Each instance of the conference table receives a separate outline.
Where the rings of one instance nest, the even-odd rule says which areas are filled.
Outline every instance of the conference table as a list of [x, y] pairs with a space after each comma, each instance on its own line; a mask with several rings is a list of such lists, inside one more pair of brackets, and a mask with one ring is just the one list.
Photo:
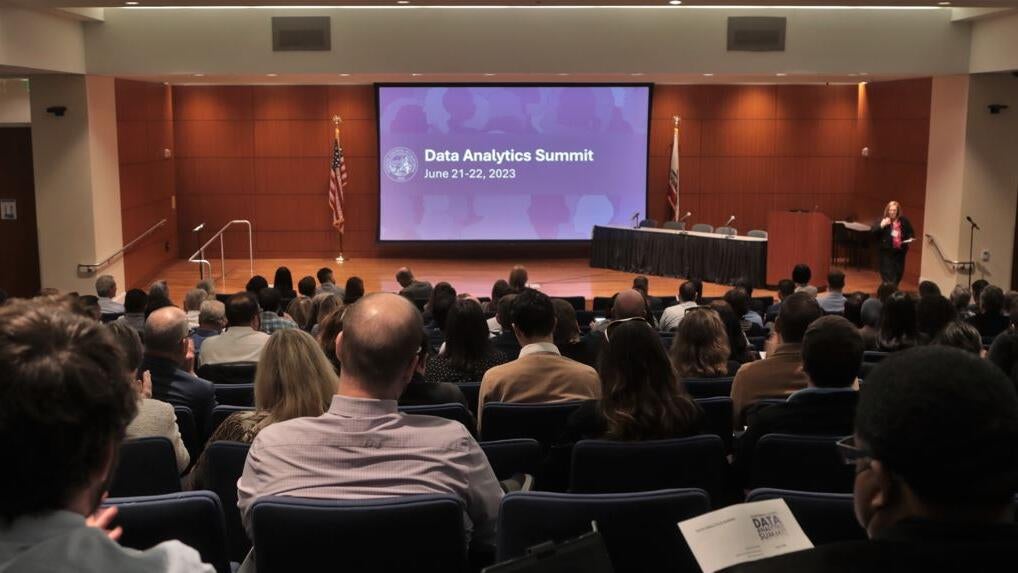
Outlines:
[[730, 284], [738, 278], [748, 278], [756, 288], [765, 286], [766, 272], [767, 242], [766, 238], [645, 227], [635, 228], [616, 226], [593, 226], [590, 266], [594, 268], [605, 268], [641, 274], [702, 279], [707, 282]]

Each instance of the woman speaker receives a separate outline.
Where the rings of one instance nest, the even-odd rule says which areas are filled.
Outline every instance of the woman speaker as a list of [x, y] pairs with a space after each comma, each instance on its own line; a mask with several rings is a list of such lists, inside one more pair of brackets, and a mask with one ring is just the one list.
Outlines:
[[879, 236], [880, 270], [882, 281], [898, 286], [903, 276], [906, 256], [910, 244], [914, 238], [914, 230], [908, 219], [902, 215], [900, 204], [896, 201], [890, 201], [885, 207], [879, 228], [874, 228], [874, 233]]

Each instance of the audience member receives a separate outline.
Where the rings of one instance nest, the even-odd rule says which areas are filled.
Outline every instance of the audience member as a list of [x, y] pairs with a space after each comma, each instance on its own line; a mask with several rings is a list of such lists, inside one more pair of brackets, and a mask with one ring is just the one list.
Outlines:
[[984, 279], [975, 280], [971, 285], [971, 294], [972, 300], [969, 308], [973, 315], [979, 312], [981, 301], [981, 296], [985, 287], [989, 286], [989, 282]]
[[227, 328], [224, 332], [203, 342], [199, 361], [201, 365], [244, 362], [257, 362], [270, 335], [260, 332], [260, 315], [257, 301], [251, 292], [243, 292], [232, 295], [226, 303]]
[[956, 320], [957, 316], [954, 307], [948, 299], [938, 294], [929, 294], [921, 296], [916, 306], [916, 314], [918, 337], [920, 344], [929, 344], [947, 325]]
[[97, 321], [101, 321], [102, 313], [98, 297], [94, 295], [85, 295], [76, 297], [76, 306], [86, 315]]
[[982, 340], [978, 331], [971, 325], [963, 321], [955, 320], [950, 322], [941, 329], [931, 343], [936, 346], [944, 346], [953, 347], [973, 354], [977, 356], [982, 356], [983, 350]]
[[347, 310], [344, 329], [336, 343], [343, 367], [338, 388], [327, 414], [275, 423], [259, 432], [252, 445], [238, 487], [238, 504], [245, 525], [250, 533], [252, 502], [264, 496], [285, 494], [325, 499], [361, 499], [421, 494], [453, 494], [464, 501], [465, 525], [476, 540], [492, 541], [502, 490], [482, 450], [461, 423], [437, 417], [401, 414], [396, 404], [416, 368], [422, 326], [421, 317], [412, 303], [396, 295], [380, 293], [367, 296]]
[[281, 310], [280, 306], [282, 299], [280, 291], [273, 287], [266, 287], [259, 292], [258, 297], [258, 302], [261, 309], [260, 318], [260, 325], [259, 329], [263, 332], [270, 335], [279, 330], [288, 329], [294, 329], [298, 328], [297, 323], [288, 316], [279, 314]]
[[139, 333], [125, 323], [115, 321], [105, 325], [124, 354], [124, 376], [132, 385], [135, 391], [137, 402], [137, 413], [125, 430], [125, 438], [130, 439], [153, 436], [167, 438], [173, 445], [178, 471], [183, 474], [190, 462], [190, 456], [182, 440], [173, 406], [163, 401], [152, 399], [152, 384], [149, 372], [140, 373], [139, 369], [143, 361], [144, 351]]
[[811, 323], [803, 336], [801, 349], [802, 369], [807, 381], [806, 387], [791, 394], [785, 403], [762, 408], [747, 418], [748, 428], [738, 441], [736, 460], [737, 471], [747, 484], [751, 471], [754, 450], [759, 439], [765, 435], [775, 433], [788, 434], [847, 435], [852, 433], [858, 394], [854, 387], [861, 364], [864, 350], [862, 338], [854, 325], [841, 316], [824, 316]]
[[695, 285], [689, 281], [685, 281], [680, 284], [676, 298], [679, 302], [675, 305], [670, 306], [664, 309], [659, 322], [659, 327], [662, 332], [666, 332], [674, 330], [679, 326], [684, 317], [687, 310], [697, 306]]
[[768, 307], [765, 313], [765, 323], [771, 324], [775, 321], [779, 312], [781, 303], [783, 300], [795, 292], [796, 285], [791, 279], [781, 279], [777, 285], [778, 301]]
[[325, 317], [325, 318], [319, 325], [320, 327], [315, 337], [321, 349], [337, 375], [340, 373], [341, 367], [337, 353], [335, 341], [343, 329], [343, 319], [346, 311], [346, 307], [340, 307]]
[[1010, 317], [1012, 324], [1018, 323], [1018, 291], [1013, 290], [1006, 293], [1005, 295], [1004, 314]]
[[124, 304], [125, 310], [124, 315], [117, 319], [126, 323], [140, 333], [144, 331], [145, 323], [145, 309], [147, 305], [148, 295], [143, 291], [139, 289], [131, 289], [125, 293], [125, 300]]
[[722, 299], [728, 303], [737, 317], [739, 317], [740, 327], [746, 335], [755, 337], [766, 336], [767, 332], [762, 325], [762, 317], [757, 313], [750, 309], [750, 298], [747, 292], [741, 288], [734, 288], [727, 291]]
[[[137, 408], [136, 394], [124, 374], [123, 354], [108, 331], [98, 324], [45, 301], [12, 301], [0, 310], [0, 424], [7, 463], [0, 477], [0, 568], [5, 571], [126, 571], [149, 572], [184, 571], [214, 572], [214, 568], [203, 564], [197, 551], [177, 541], [167, 541], [143, 551], [122, 547], [116, 542], [124, 530], [110, 527], [117, 512], [115, 508], [99, 509], [115, 465], [116, 453]], [[187, 324], [181, 311], [181, 324]]]
[[123, 314], [125, 311], [124, 305], [114, 300], [117, 293], [117, 285], [113, 275], [100, 275], [95, 282], [95, 289], [98, 296], [98, 300], [102, 315], [114, 315]]
[[521, 349], [520, 344], [512, 328], [512, 318], [511, 309], [517, 295], [513, 292], [502, 296], [497, 309], [496, 319], [500, 326], [500, 333], [492, 339], [493, 345], [495, 349], [501, 352], [510, 360], [515, 360], [519, 355]]
[[693, 284], [696, 292], [696, 300], [697, 304], [703, 304], [703, 280], [698, 277], [693, 277], [688, 280]]
[[[213, 384], [194, 375], [191, 371], [193, 367], [193, 357], [185, 313], [177, 307], [165, 307], [154, 312], [145, 323], [145, 356], [141, 367], [142, 371], [149, 371], [152, 383], [152, 397], [176, 406], [185, 406], [190, 408], [194, 414], [196, 427], [199, 433], [204, 433], [209, 426], [213, 409], [217, 404]], [[204, 345], [214, 339], [208, 339]]]
[[165, 290], [155, 289], [149, 293], [144, 311], [144, 315], [146, 318], [156, 311], [162, 308], [175, 306], [171, 300], [164, 295]]
[[918, 326], [915, 300], [910, 294], [903, 292], [894, 292], [883, 305], [880, 331], [877, 341], [877, 349], [886, 352], [893, 352], [906, 349], [918, 344]]
[[445, 382], [426, 382], [429, 357], [431, 352], [430, 342], [427, 337], [422, 331], [421, 342], [417, 355], [418, 359], [417, 365], [409, 383], [397, 401], [401, 406], [432, 405], [458, 403], [469, 410], [469, 405], [465, 396], [462, 391], [456, 384]]
[[459, 383], [480, 381], [490, 368], [508, 362], [509, 358], [495, 348], [490, 340], [486, 322], [479, 303], [473, 299], [456, 300], [448, 311], [445, 326], [445, 341], [442, 349], [428, 364], [425, 376], [426, 382], [442, 382]]
[[313, 305], [311, 298], [304, 296], [299, 296], [290, 301], [286, 309], [286, 313], [302, 331], [310, 331], [310, 323]]
[[275, 272], [273, 283], [271, 286], [278, 291], [282, 300], [287, 301], [296, 298], [297, 294], [294, 289], [293, 284], [293, 280], [291, 272], [286, 266], [279, 266]]
[[497, 313], [499, 302], [503, 296], [511, 294], [512, 290], [506, 280], [502, 279], [497, 279], [493, 285], [491, 291], [491, 301], [482, 304], [482, 308], [487, 316], [491, 316], [487, 320], [489, 331], [493, 336], [502, 332], [502, 328], [497, 319]]
[[967, 321], [976, 327], [981, 336], [988, 338], [994, 337], [1008, 329], [1011, 325], [1010, 317], [1003, 314], [1005, 298], [1002, 289], [993, 285], [986, 285], [981, 292], [978, 312]]
[[310, 334], [317, 335], [319, 325], [328, 316], [342, 306], [341, 300], [335, 295], [331, 293], [322, 293], [315, 295], [312, 299], [312, 306], [309, 321]]
[[268, 281], [264, 276], [256, 275], [249, 279], [245, 287], [245, 291], [250, 293], [257, 297], [263, 288], [268, 288]]
[[918, 294], [921, 299], [930, 296], [942, 296], [940, 288], [935, 282], [924, 280], [918, 284]]
[[343, 304], [347, 306], [351, 305], [364, 296], [365, 290], [363, 279], [356, 276], [352, 276], [347, 279], [342, 300]]
[[814, 297], [801, 290], [784, 300], [775, 325], [776, 347], [763, 360], [743, 365], [736, 374], [732, 386], [733, 413], [736, 427], [740, 427], [746, 409], [763, 398], [785, 397], [806, 387], [808, 379], [802, 371], [802, 357], [801, 350], [803, 337], [808, 327], [823, 314]]
[[845, 304], [844, 317], [849, 320], [852, 324], [858, 328], [862, 328], [863, 324], [862, 313], [862, 307], [868, 296], [864, 293], [858, 291], [850, 294], [846, 297]]
[[313, 298], [316, 294], [317, 284], [314, 277], [308, 276], [303, 276], [298, 283], [298, 295], [302, 297]]
[[683, 391], [656, 332], [643, 318], [614, 321], [606, 332], [608, 340], [599, 357], [597, 370], [601, 383], [600, 399], [586, 401], [570, 416], [564, 433], [565, 441], [571, 443], [584, 439], [606, 439], [622, 441], [641, 441], [682, 437], [699, 433], [703, 425], [703, 413], [699, 406]]
[[845, 286], [845, 273], [836, 269], [829, 272], [828, 277], [828, 291], [825, 295], [818, 297], [818, 301], [823, 311], [827, 314], [835, 314], [844, 315], [846, 297], [842, 294]]
[[425, 301], [430, 298], [433, 287], [430, 282], [416, 280], [410, 268], [403, 267], [397, 270], [395, 277], [397, 282], [401, 288], [399, 294], [411, 300], [418, 301], [418, 300]]
[[795, 292], [805, 292], [815, 298], [818, 292], [816, 287], [809, 284], [812, 277], [812, 271], [808, 265], [799, 263], [793, 268], [792, 275], [792, 279], [795, 284]]
[[987, 357], [990, 362], [994, 364], [1006, 375], [1010, 377], [1018, 390], [1018, 333], [1012, 331], [1001, 334], [996, 337], [990, 347]]
[[860, 333], [863, 338], [865, 349], [869, 351], [876, 351], [878, 348], [878, 341], [880, 334], [880, 329], [883, 305], [879, 299], [875, 297], [871, 297], [865, 300], [861, 307], [861, 320], [863, 325], [860, 329]]
[[217, 300], [205, 300], [201, 305], [199, 312], [199, 326], [191, 334], [191, 339], [195, 355], [199, 355], [201, 351], [201, 347], [205, 339], [214, 336], [218, 336], [226, 326], [227, 322], [225, 312], [225, 304]]
[[651, 296], [649, 293], [649, 280], [646, 276], [640, 275], [633, 279], [632, 287], [630, 288], [639, 292], [643, 295], [648, 310], [652, 313], [660, 314], [663, 310], [663, 305], [660, 298]]
[[204, 290], [207, 294], [207, 299], [214, 299], [216, 295], [215, 285], [213, 280], [209, 279], [202, 279], [196, 284], [196, 288]]
[[167, 281], [161, 279], [151, 283], [147, 294], [149, 298], [162, 298], [167, 300], [171, 300]]
[[0, 306], [4, 305], [10, 299], [9, 295], [7, 291], [1, 288], [0, 289]]
[[[308, 333], [295, 329], [282, 329], [271, 335], [259, 360], [254, 381], [254, 410], [233, 413], [222, 422], [212, 434], [206, 445], [219, 441], [251, 443], [261, 431], [272, 424], [296, 418], [321, 415], [326, 412], [338, 386], [338, 378], [316, 342]], [[210, 480], [207, 458], [203, 452], [189, 475], [189, 489], [209, 489]]]
[[[920, 347], [888, 357], [872, 371], [858, 400], [854, 435], [838, 444], [843, 457], [855, 466], [854, 504], [856, 517], [871, 539], [824, 544], [812, 549], [733, 567], [730, 572], [805, 572], [996, 571], [1008, 568], [1018, 537], [1018, 528], [1013, 521], [1013, 502], [1018, 483], [1018, 402], [1013, 385], [987, 362], [955, 349]], [[951, 452], [951, 463], [945, 463], [945, 452]]]
[[447, 282], [439, 282], [435, 286], [432, 292], [432, 297], [426, 305], [425, 317], [430, 318], [430, 323], [425, 325], [426, 330], [430, 332], [439, 331], [444, 332], [446, 319], [450, 309], [457, 299], [457, 294], [455, 289]]
[[521, 346], [519, 358], [511, 362], [489, 369], [484, 375], [480, 389], [478, 408], [478, 423], [483, 421], [483, 405], [488, 402], [518, 402], [533, 403], [552, 402], [598, 398], [600, 393], [600, 384], [597, 373], [593, 368], [562, 356], [552, 339], [556, 321], [553, 304], [547, 295], [532, 289], [524, 289], [514, 300], [511, 309], [512, 328]]
[[516, 264], [511, 270], [508, 279], [508, 283], [513, 292], [517, 294], [521, 293], [528, 286], [528, 273], [525, 267]]
[[708, 306], [716, 312], [724, 325], [730, 349], [729, 361], [734, 361], [740, 364], [745, 364], [752, 362], [758, 358], [755, 351], [751, 347], [745, 333], [742, 329], [742, 324], [738, 317], [729, 304], [723, 300], [714, 300]]
[[317, 271], [317, 278], [319, 282], [319, 286], [316, 291], [316, 294], [321, 294], [325, 293], [332, 294], [338, 298], [341, 301], [345, 294], [344, 290], [336, 285], [332, 269], [324, 267]]
[[961, 320], [966, 320], [974, 315], [969, 308], [971, 297], [971, 293], [967, 288], [957, 284], [951, 292], [950, 300], [955, 308], [958, 316]]
[[185, 295], [183, 308], [187, 316], [188, 320], [189, 328], [194, 329], [198, 328], [200, 322], [199, 317], [201, 305], [208, 297], [207, 291], [195, 288], [188, 291]]
[[579, 326], [576, 315], [576, 311], [570, 303], [563, 299], [555, 298], [551, 300], [555, 309], [556, 325], [552, 340], [563, 356], [592, 367], [596, 366], [597, 355], [591, 352], [588, 341], [581, 337]]
[[724, 324], [717, 311], [710, 307], [693, 307], [679, 326], [672, 343], [669, 353], [672, 364], [680, 378], [709, 378], [733, 376], [741, 365], [738, 361], [730, 360], [731, 350]]

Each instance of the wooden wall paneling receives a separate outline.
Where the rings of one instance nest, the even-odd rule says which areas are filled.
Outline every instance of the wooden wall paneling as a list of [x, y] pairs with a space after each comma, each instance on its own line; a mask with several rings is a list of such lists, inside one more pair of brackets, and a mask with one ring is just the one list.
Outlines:
[[773, 156], [776, 150], [775, 141], [776, 133], [774, 120], [751, 119], [747, 120], [718, 119], [702, 121], [701, 147], [701, 156], [727, 157], [732, 156], [741, 157], [762, 157]]
[[175, 86], [173, 90], [173, 121], [228, 120], [249, 120], [253, 118], [253, 93], [255, 89], [261, 89], [253, 86]]
[[325, 86], [261, 86], [253, 90], [253, 118], [260, 120], [320, 120], [330, 118], [329, 107], [329, 88]]
[[339, 114], [344, 122], [352, 120], [375, 120], [376, 114], [375, 89], [370, 85], [358, 85], [354, 86], [329, 86], [328, 91], [329, 100], [327, 113], [330, 120], [333, 114]]

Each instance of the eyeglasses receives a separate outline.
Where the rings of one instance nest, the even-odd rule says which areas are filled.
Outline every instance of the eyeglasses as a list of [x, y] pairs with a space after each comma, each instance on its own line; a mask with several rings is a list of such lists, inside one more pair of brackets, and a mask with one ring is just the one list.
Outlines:
[[645, 324], [649, 324], [646, 318], [638, 316], [632, 317], [623, 319], [615, 320], [609, 323], [605, 330], [605, 335], [606, 341], [610, 342], [610, 333], [615, 326], [619, 324], [636, 321], [637, 322], [641, 322]]
[[843, 462], [847, 465], [854, 465], [860, 460], [868, 459], [873, 457], [872, 453], [869, 449], [858, 446], [853, 435], [849, 435], [836, 442], [836, 446]]

